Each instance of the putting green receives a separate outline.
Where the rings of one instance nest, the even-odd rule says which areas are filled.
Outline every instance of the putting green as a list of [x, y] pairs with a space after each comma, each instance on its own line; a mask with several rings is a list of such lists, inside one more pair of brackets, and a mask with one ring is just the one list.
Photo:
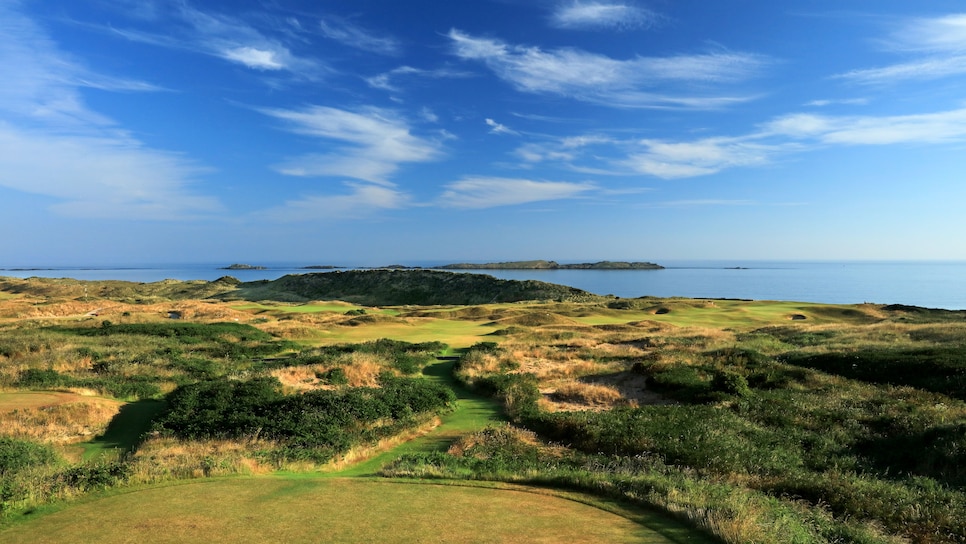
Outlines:
[[14, 526], [0, 532], [0, 543], [72, 543], [89, 539], [102, 544], [138, 542], [168, 543], [303, 542], [467, 542], [669, 543], [686, 541], [686, 535], [662, 534], [622, 516], [575, 501], [539, 493], [494, 488], [450, 486], [368, 479], [290, 479], [271, 477], [213, 480], [152, 488], [81, 501], [68, 508]]

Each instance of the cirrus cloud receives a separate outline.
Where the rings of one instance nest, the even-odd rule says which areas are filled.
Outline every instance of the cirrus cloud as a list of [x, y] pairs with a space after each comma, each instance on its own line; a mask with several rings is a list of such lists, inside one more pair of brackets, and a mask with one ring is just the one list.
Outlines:
[[570, 29], [626, 29], [650, 26], [660, 18], [655, 13], [649, 10], [626, 3], [575, 0], [558, 6], [551, 15], [551, 25], [559, 28]]
[[6, 83], [0, 87], [0, 187], [51, 198], [50, 209], [59, 214], [90, 218], [126, 218], [172, 220], [218, 212], [222, 208], [217, 199], [194, 193], [191, 188], [206, 169], [182, 154], [152, 148], [139, 141], [108, 117], [92, 109], [85, 101], [80, 88], [91, 87], [106, 91], [158, 90], [155, 86], [98, 74], [74, 61], [36, 24], [15, 9], [16, 4], [0, 4], [0, 79]]
[[439, 199], [439, 203], [445, 207], [466, 208], [485, 208], [514, 205], [543, 201], [575, 198], [597, 188], [596, 184], [552, 181], [539, 181], [527, 179], [492, 177], [466, 177], [460, 180], [446, 185], [446, 189]]
[[391, 110], [372, 107], [352, 111], [324, 106], [310, 106], [300, 109], [261, 109], [263, 113], [285, 122], [287, 129], [293, 132], [343, 144], [335, 152], [307, 154], [289, 159], [276, 167], [283, 174], [298, 176], [343, 176], [385, 185], [392, 185], [388, 178], [403, 163], [425, 162], [435, 160], [443, 154], [439, 142], [413, 135], [407, 122], [397, 113]]
[[753, 99], [754, 96], [725, 96], [707, 92], [706, 88], [743, 81], [757, 74], [767, 60], [760, 55], [723, 51], [700, 54], [659, 57], [636, 57], [622, 60], [573, 48], [545, 50], [535, 46], [511, 45], [496, 39], [475, 37], [453, 28], [449, 33], [455, 55], [464, 60], [482, 62], [500, 78], [523, 92], [556, 94], [605, 105], [620, 107], [656, 107], [706, 109]]

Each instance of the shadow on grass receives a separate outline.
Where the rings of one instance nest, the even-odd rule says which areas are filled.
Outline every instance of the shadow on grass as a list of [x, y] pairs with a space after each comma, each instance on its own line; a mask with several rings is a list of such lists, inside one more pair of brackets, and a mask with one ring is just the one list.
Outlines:
[[152, 421], [165, 407], [164, 401], [149, 399], [129, 403], [122, 406], [119, 412], [111, 421], [103, 435], [97, 437], [84, 445], [84, 459], [90, 459], [111, 450], [119, 450], [123, 452], [128, 452], [134, 449], [140, 442], [143, 436], [150, 428]]

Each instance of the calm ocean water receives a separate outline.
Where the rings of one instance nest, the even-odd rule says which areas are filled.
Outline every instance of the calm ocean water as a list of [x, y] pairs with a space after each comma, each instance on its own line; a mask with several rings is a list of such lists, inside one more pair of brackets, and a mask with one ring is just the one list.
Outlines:
[[[899, 303], [933, 308], [966, 309], [966, 262], [781, 262], [681, 261], [660, 263], [667, 269], [650, 271], [562, 270], [502, 270], [480, 271], [502, 279], [532, 279], [571, 286], [598, 294], [610, 294], [626, 298], [644, 296], [706, 298], [734, 298], [764, 300], [782, 300], [849, 304], [867, 302], [888, 304]], [[0, 276], [27, 277], [65, 277], [88, 280], [110, 279], [143, 282], [171, 279], [187, 280], [192, 279], [213, 280], [224, 275], [231, 275], [243, 281], [278, 278], [286, 274], [325, 272], [300, 269], [304, 264], [283, 263], [269, 266], [266, 270], [224, 270], [215, 265], [202, 264], [116, 268], [112, 267], [38, 267], [32, 270], [0, 268]], [[421, 263], [417, 266], [431, 266], [445, 263]]]

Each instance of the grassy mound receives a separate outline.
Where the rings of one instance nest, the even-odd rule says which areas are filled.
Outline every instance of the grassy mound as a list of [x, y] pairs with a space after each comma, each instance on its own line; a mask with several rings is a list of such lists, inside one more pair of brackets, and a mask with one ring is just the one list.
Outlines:
[[223, 299], [303, 301], [314, 300], [341, 300], [368, 306], [397, 305], [471, 305], [539, 300], [582, 301], [596, 299], [596, 295], [574, 288], [537, 281], [502, 280], [486, 275], [420, 270], [355, 270], [323, 273], [288, 275], [273, 281], [261, 281], [240, 284], [237, 289], [217, 296]]

